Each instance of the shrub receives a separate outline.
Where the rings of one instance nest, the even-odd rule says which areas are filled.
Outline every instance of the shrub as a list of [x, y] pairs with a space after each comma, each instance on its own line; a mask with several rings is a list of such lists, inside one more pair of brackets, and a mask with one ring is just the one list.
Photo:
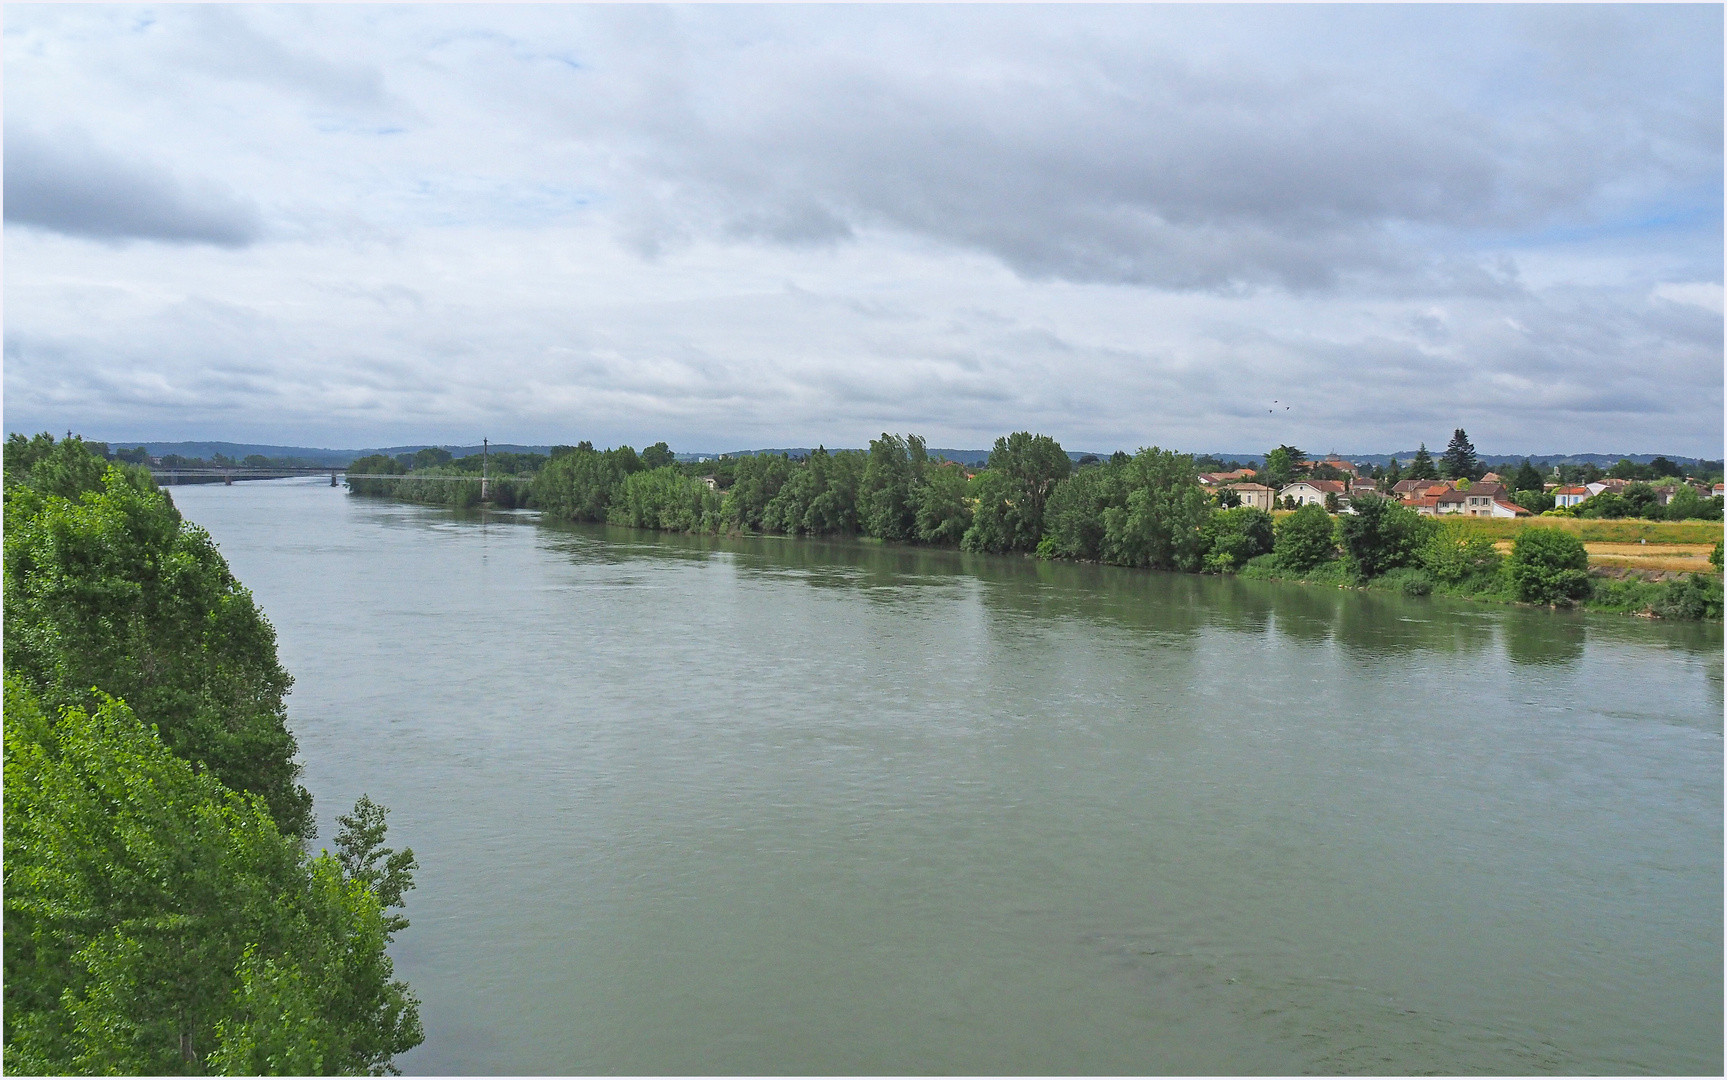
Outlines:
[[1307, 504], [1277, 524], [1275, 530], [1274, 552], [1281, 566], [1294, 571], [1306, 571], [1335, 557], [1334, 524], [1331, 517], [1319, 505]]
[[1362, 578], [1376, 577], [1391, 569], [1413, 563], [1425, 539], [1433, 530], [1435, 523], [1410, 509], [1376, 496], [1364, 494], [1353, 499], [1354, 513], [1338, 519], [1337, 530], [1342, 546]]
[[1720, 619], [1723, 613], [1723, 588], [1721, 580], [1694, 573], [1683, 578], [1667, 581], [1661, 595], [1652, 606], [1655, 613], [1665, 618], [1698, 619]]
[[1432, 581], [1424, 576], [1411, 576], [1403, 580], [1401, 587], [1403, 593], [1408, 596], [1415, 597], [1423, 597], [1431, 594], [1433, 587]]
[[1724, 553], [1723, 542], [1719, 541], [1715, 545], [1708, 560], [1715, 568], [1717, 573], [1723, 572]]
[[1203, 529], [1206, 545], [1205, 568], [1212, 572], [1227, 572], [1244, 565], [1251, 559], [1272, 552], [1275, 541], [1274, 521], [1269, 513], [1252, 507], [1239, 507], [1215, 513]]
[[1456, 584], [1476, 573], [1492, 573], [1498, 569], [1501, 559], [1491, 538], [1459, 522], [1452, 521], [1436, 527], [1426, 539], [1419, 552], [1418, 561], [1433, 579], [1449, 584]]
[[1590, 585], [1587, 573], [1587, 552], [1581, 540], [1559, 529], [1545, 528], [1528, 528], [1518, 536], [1506, 568], [1517, 599], [1532, 603], [1568, 605], [1589, 595]]

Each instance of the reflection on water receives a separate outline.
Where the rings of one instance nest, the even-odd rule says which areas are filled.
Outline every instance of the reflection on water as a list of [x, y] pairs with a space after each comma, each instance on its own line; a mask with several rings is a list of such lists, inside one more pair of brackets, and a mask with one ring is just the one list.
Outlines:
[[428, 1042], [401, 1062], [417, 1072], [1716, 1072], [1722, 1068], [1722, 629], [856, 543], [672, 536], [540, 523], [533, 514], [460, 514], [354, 499], [312, 484], [177, 490], [188, 516], [207, 527], [275, 623], [296, 685], [290, 710], [324, 822], [363, 790], [391, 805], [394, 835], [414, 846], [423, 866], [397, 961], [424, 1001]]

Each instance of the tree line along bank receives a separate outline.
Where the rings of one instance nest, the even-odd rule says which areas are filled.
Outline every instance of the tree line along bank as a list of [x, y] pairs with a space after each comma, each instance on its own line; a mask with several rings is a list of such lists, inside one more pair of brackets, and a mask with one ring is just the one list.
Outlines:
[[112, 459], [104, 445], [11, 435], [4, 448], [4, 1071], [27, 1074], [378, 1074], [422, 1039], [417, 1000], [394, 974], [386, 946], [408, 923], [399, 913], [416, 865], [413, 853], [385, 847], [385, 809], [365, 797], [339, 820], [334, 853], [310, 854], [315, 825], [283, 702], [292, 680], [278, 662], [274, 631], [203, 530], [185, 521], [144, 467]]
[[[1375, 495], [1356, 496], [1345, 514], [1310, 505], [1280, 517], [1252, 507], [1227, 507], [1200, 483], [1194, 457], [1154, 447], [1075, 463], [1051, 437], [1020, 431], [997, 440], [982, 470], [931, 457], [921, 437], [884, 434], [866, 450], [737, 456], [680, 464], [663, 441], [639, 454], [629, 446], [600, 451], [589, 444], [556, 448], [551, 456], [518, 455], [513, 474], [491, 461], [490, 497], [500, 506], [537, 508], [555, 518], [679, 532], [868, 537], [888, 542], [952, 546], [973, 552], [1026, 554], [1151, 569], [1287, 578], [1540, 604], [1581, 605], [1678, 617], [1721, 617], [1720, 549], [1713, 560], [1717, 572], [1668, 582], [1610, 581], [1590, 576], [1581, 540], [1556, 529], [1526, 528], [1506, 556], [1458, 522], [1437, 520]], [[479, 503], [479, 463], [473, 457], [421, 466], [380, 457], [351, 464], [351, 491], [440, 505], [469, 506]], [[1282, 446], [1266, 456], [1268, 468], [1286, 458], [1299, 468], [1300, 452]]]

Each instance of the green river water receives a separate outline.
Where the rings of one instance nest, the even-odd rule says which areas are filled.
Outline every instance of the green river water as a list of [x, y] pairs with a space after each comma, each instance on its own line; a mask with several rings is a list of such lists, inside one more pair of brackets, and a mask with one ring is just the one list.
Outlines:
[[848, 543], [683, 537], [543, 522], [533, 513], [455, 513], [360, 498], [310, 481], [172, 489], [187, 517], [208, 529], [277, 628], [283, 662], [297, 679], [289, 708], [327, 844], [335, 816], [364, 791], [391, 807], [391, 841], [413, 846], [422, 865], [394, 956], [423, 1002], [426, 1043], [398, 1061], [407, 1073], [694, 1073], [1721, 1072], [1723, 1064], [1723, 628]]

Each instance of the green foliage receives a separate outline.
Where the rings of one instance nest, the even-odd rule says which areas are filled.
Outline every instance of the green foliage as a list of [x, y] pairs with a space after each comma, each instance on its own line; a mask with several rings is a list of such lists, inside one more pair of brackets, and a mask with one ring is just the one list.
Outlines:
[[1723, 542], [1718, 541], [1714, 546], [1709, 557], [1709, 560], [1718, 574], [1723, 572], [1724, 549]]
[[1652, 520], [1661, 520], [1664, 516], [1663, 509], [1653, 489], [1648, 483], [1634, 482], [1626, 486], [1621, 493], [1620, 497], [1623, 503], [1624, 516]]
[[1439, 480], [1439, 473], [1423, 442], [1419, 447], [1416, 455], [1412, 461], [1406, 478], [1418, 480]]
[[1606, 490], [1587, 499], [1573, 508], [1576, 517], [1590, 519], [1621, 519], [1629, 516], [1627, 505], [1620, 495]]
[[[4, 826], [5, 1069], [13, 1073], [381, 1073], [393, 1057], [422, 1041], [416, 1001], [394, 974], [385, 946], [401, 919], [386, 920], [376, 882], [400, 897], [413, 863], [381, 848], [381, 826], [370, 848], [386, 865], [372, 880], [349, 875], [328, 855], [313, 858], [278, 828], [260, 799], [241, 795], [177, 756], [120, 701], [103, 697], [92, 712], [73, 706], [51, 720], [21, 682], [9, 674], [5, 686]], [[367, 826], [382, 821], [362, 806], [355, 811]]]
[[[296, 743], [287, 729], [283, 699], [292, 681], [278, 663], [273, 631], [203, 530], [184, 522], [167, 497], [134, 467], [108, 467], [94, 487], [67, 497], [68, 477], [90, 477], [92, 469], [67, 459], [90, 452], [74, 443], [74, 452], [44, 456], [29, 469], [27, 482], [7, 482], [5, 490], [5, 666], [52, 707], [96, 705], [92, 687], [124, 697], [143, 720], [159, 728], [169, 747], [188, 760], [205, 763], [227, 786], [263, 796], [285, 833], [310, 835], [310, 796], [297, 782]], [[42, 478], [50, 491], [30, 486]]]
[[531, 486], [531, 497], [535, 505], [555, 517], [573, 521], [607, 521], [614, 492], [621, 488], [625, 478], [641, 470], [641, 463], [632, 448], [626, 447], [600, 452], [585, 443], [567, 452], [553, 457], [536, 476]]
[[962, 546], [973, 551], [1030, 551], [1036, 549], [1043, 536], [1045, 506], [1060, 482], [1070, 474], [1072, 461], [1053, 438], [1021, 431], [997, 440], [990, 454], [986, 471], [976, 478], [973, 492], [977, 500], [973, 524], [962, 539]]
[[[1191, 458], [1153, 447], [1128, 458], [1124, 453], [1106, 462], [1082, 469], [1057, 487], [1046, 508], [1047, 534], [1037, 548], [1042, 555], [1097, 560], [1110, 564], [1193, 571], [1201, 568], [1207, 548], [1206, 528], [1214, 513], [1209, 495], [1199, 486]], [[984, 504], [980, 501], [977, 521], [985, 521]]]
[[1365, 579], [1381, 575], [1392, 568], [1414, 564], [1422, 547], [1434, 530], [1434, 521], [1392, 501], [1369, 494], [1361, 494], [1351, 500], [1354, 513], [1341, 516], [1337, 523], [1338, 540], [1360, 576]]
[[1532, 490], [1516, 490], [1511, 496], [1510, 501], [1534, 514], [1540, 514], [1553, 509], [1557, 503], [1554, 495], [1544, 491], [1538, 486]]
[[1433, 590], [1433, 582], [1427, 577], [1420, 575], [1411, 575], [1401, 580], [1401, 590], [1405, 595], [1413, 597], [1424, 597], [1430, 595]]
[[1699, 520], [1722, 520], [1721, 498], [1705, 498], [1699, 494], [1695, 488], [1688, 484], [1680, 484], [1664, 510], [1664, 517], [1668, 520], [1677, 521], [1694, 519]]
[[1281, 445], [1266, 454], [1262, 470], [1263, 482], [1274, 488], [1280, 488], [1288, 484], [1299, 474], [1305, 455], [1299, 448], [1287, 445]]
[[967, 480], [959, 465], [949, 462], [931, 463], [924, 471], [922, 487], [916, 492], [914, 521], [917, 540], [931, 544], [958, 544], [972, 523], [972, 510], [966, 496]]
[[795, 535], [855, 534], [859, 531], [858, 494], [866, 456], [856, 451], [842, 451], [831, 454], [819, 446], [799, 467], [793, 470], [780, 490], [763, 510], [763, 528]]
[[1277, 523], [1275, 527], [1274, 553], [1281, 567], [1298, 572], [1311, 569], [1336, 557], [1336, 547], [1333, 519], [1322, 507], [1308, 503]]
[[[110, 464], [105, 460], [107, 449], [106, 444], [85, 442], [77, 436], [57, 442], [52, 435], [45, 432], [28, 439], [17, 433], [9, 435], [4, 452], [4, 476], [6, 485], [20, 484], [46, 494], [76, 499], [86, 492], [100, 489]], [[154, 487], [147, 469], [124, 467], [129, 481], [135, 487]]]
[[643, 450], [640, 456], [641, 468], [648, 470], [654, 470], [675, 464], [676, 458], [666, 442], [661, 441]]
[[409, 467], [389, 456], [379, 454], [360, 458], [350, 463], [346, 470], [348, 488], [351, 494], [369, 496], [389, 496], [395, 494], [399, 487], [405, 486], [389, 480], [356, 478], [360, 477], [405, 474]]
[[923, 439], [915, 435], [904, 438], [883, 432], [881, 439], [871, 441], [861, 482], [859, 511], [865, 533], [883, 540], [902, 542], [915, 539], [917, 534], [917, 490], [921, 487], [928, 460]]
[[783, 455], [749, 455], [735, 459], [732, 484], [724, 496], [721, 517], [727, 528], [737, 531], [761, 531], [764, 527], [766, 508], [784, 485], [792, 470], [792, 463]]
[[1213, 514], [1202, 530], [1205, 550], [1203, 567], [1210, 572], [1227, 573], [1246, 565], [1249, 560], [1273, 552], [1275, 540], [1274, 522], [1270, 513], [1251, 507], [1237, 507]]
[[1665, 618], [1694, 619], [1720, 619], [1723, 615], [1723, 584], [1720, 578], [1693, 573], [1685, 577], [1665, 582], [1662, 593], [1652, 606], [1655, 613]]
[[1436, 522], [1424, 519], [1429, 528], [1416, 554], [1416, 562], [1436, 581], [1450, 585], [1456, 585], [1472, 577], [1497, 574], [1503, 560], [1491, 537], [1469, 527], [1467, 523], [1458, 521]]
[[1590, 595], [1590, 584], [1587, 573], [1587, 553], [1582, 541], [1573, 535], [1556, 528], [1528, 528], [1519, 533], [1506, 566], [1506, 572], [1516, 598], [1529, 603], [1569, 605]]
[[1527, 457], [1526, 457], [1510, 480], [1508, 485], [1513, 491], [1541, 493], [1544, 489], [1544, 478]]
[[662, 467], [631, 473], [613, 490], [606, 519], [613, 524], [677, 532], [717, 531], [722, 497], [700, 480], [686, 475], [673, 466]]
[[1441, 468], [1445, 479], [1474, 479], [1479, 477], [1482, 473], [1476, 453], [1464, 430], [1460, 428], [1455, 430], [1441, 459]]

